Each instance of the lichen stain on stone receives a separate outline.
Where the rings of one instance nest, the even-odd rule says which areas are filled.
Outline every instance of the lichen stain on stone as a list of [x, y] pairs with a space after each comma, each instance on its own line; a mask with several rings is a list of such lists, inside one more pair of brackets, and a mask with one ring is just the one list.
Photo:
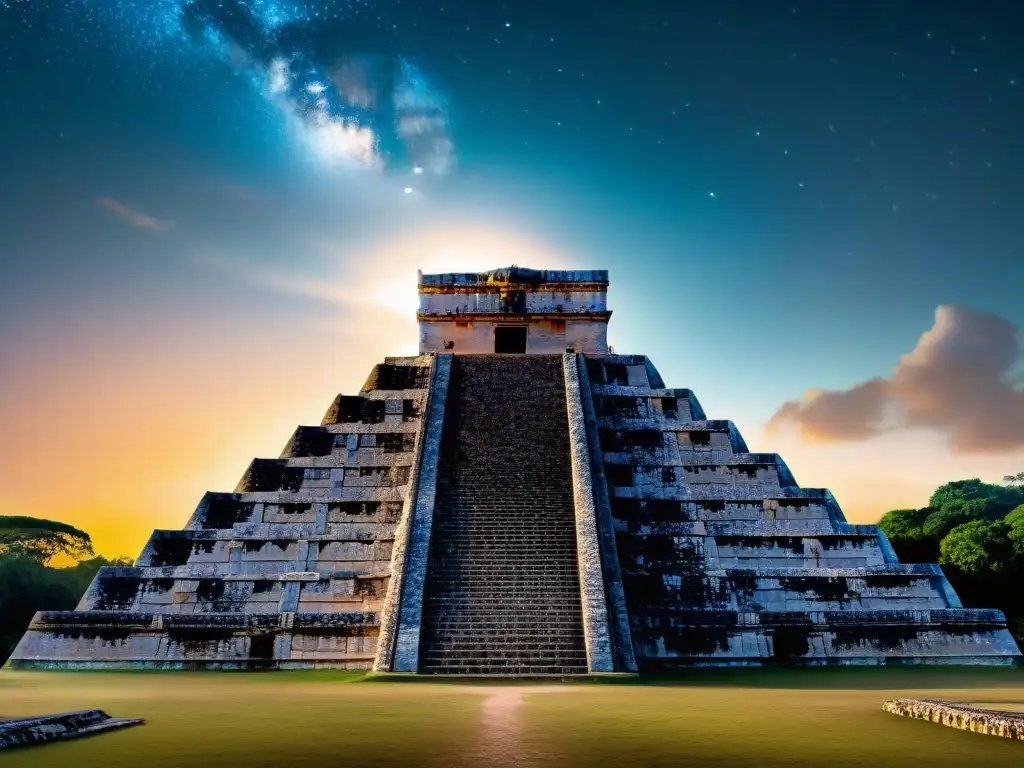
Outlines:
[[772, 656], [775, 661], [782, 662], [804, 658], [810, 653], [810, 637], [813, 631], [810, 627], [792, 626], [790, 627], [777, 627], [768, 632], [772, 642]]
[[97, 579], [97, 598], [95, 606], [95, 610], [130, 610], [133, 606], [141, 587], [142, 579], [138, 577], [121, 577], [108, 576]]
[[236, 524], [248, 521], [253, 514], [255, 505], [251, 503], [243, 503], [230, 496], [220, 495], [211, 495], [207, 500], [203, 515], [203, 524], [206, 528], [219, 530], [230, 529]]
[[149, 564], [153, 566], [176, 566], [186, 564], [192, 552], [193, 543], [191, 538], [184, 535], [161, 532], [151, 539], [152, 552]]
[[719, 547], [730, 547], [746, 549], [759, 550], [776, 548], [789, 551], [798, 555], [802, 555], [804, 551], [803, 538], [795, 536], [715, 536], [716, 542]]
[[888, 589], [909, 588], [914, 586], [919, 583], [929, 581], [931, 576], [922, 576], [895, 574], [880, 574], [876, 575], [868, 575], [864, 577], [865, 584], [869, 588], [884, 588]]
[[98, 639], [105, 644], [112, 645], [124, 645], [128, 643], [133, 633], [133, 629], [114, 627], [81, 627], [77, 628], [63, 628], [54, 633], [54, 637], [76, 641], [85, 640], [89, 641]]
[[842, 650], [848, 650], [868, 645], [880, 651], [895, 651], [904, 649], [909, 643], [917, 639], [920, 634], [920, 628], [912, 626], [900, 625], [885, 625], [881, 626], [842, 627], [834, 629], [833, 647]]
[[729, 648], [729, 634], [726, 628], [720, 627], [680, 627], [663, 630], [661, 635], [666, 651], [674, 654], [685, 655], [710, 655], [718, 651], [727, 652]]
[[778, 580], [784, 589], [805, 594], [812, 593], [822, 600], [827, 601], [841, 601], [858, 597], [857, 593], [849, 590], [847, 579], [843, 577], [810, 576], [782, 577]]

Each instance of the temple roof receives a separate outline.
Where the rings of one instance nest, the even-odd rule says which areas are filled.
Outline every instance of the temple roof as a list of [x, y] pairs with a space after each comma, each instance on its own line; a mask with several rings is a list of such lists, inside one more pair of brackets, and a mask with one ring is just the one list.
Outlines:
[[513, 265], [479, 273], [446, 273], [427, 275], [419, 272], [419, 287], [470, 286], [518, 285], [531, 286], [553, 283], [562, 284], [585, 284], [589, 286], [608, 286], [608, 270], [598, 270], [573, 271], [565, 270], [538, 270]]

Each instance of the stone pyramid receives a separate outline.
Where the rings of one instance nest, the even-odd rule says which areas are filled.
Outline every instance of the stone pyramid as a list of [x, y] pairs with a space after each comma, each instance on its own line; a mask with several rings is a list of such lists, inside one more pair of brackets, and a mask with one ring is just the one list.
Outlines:
[[420, 275], [420, 355], [377, 364], [358, 396], [337, 396], [319, 426], [299, 426], [278, 459], [254, 459], [233, 493], [207, 493], [182, 531], [155, 531], [133, 567], [102, 568], [75, 612], [39, 612], [10, 660], [15, 667], [116, 668], [356, 668], [436, 674], [541, 676], [721, 665], [935, 663], [1011, 664], [1021, 658], [1000, 611], [965, 609], [937, 565], [901, 564], [878, 527], [848, 524], [829, 491], [800, 487], [778, 454], [751, 454], [732, 422], [709, 420], [689, 389], [668, 389], [647, 357], [611, 354], [606, 342], [608, 273], [537, 271], [513, 267], [480, 274]]

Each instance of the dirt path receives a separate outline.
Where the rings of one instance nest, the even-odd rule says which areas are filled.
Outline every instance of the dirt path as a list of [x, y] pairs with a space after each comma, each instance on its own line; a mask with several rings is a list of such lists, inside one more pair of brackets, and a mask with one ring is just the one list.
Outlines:
[[474, 692], [487, 694], [481, 706], [481, 723], [478, 750], [479, 764], [484, 765], [524, 767], [538, 765], [536, 755], [532, 755], [523, 743], [521, 713], [524, 700], [528, 696], [579, 691], [576, 687], [556, 686], [507, 686], [503, 687], [473, 688]]

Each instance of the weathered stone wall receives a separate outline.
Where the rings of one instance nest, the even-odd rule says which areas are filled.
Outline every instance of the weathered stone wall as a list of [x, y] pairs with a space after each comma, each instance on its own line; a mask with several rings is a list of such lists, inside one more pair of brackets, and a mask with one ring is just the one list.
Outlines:
[[606, 587], [601, 555], [601, 546], [587, 434], [587, 426], [581, 399], [580, 377], [576, 353], [564, 353], [563, 364], [568, 421], [569, 451], [571, 462], [578, 564], [584, 634], [587, 654], [588, 672], [615, 672], [612, 635], [606, 596]]
[[419, 345], [421, 353], [446, 351], [458, 354], [489, 354], [495, 352], [495, 329], [507, 325], [527, 326], [528, 331], [526, 349], [527, 354], [560, 354], [568, 347], [597, 354], [607, 353], [607, 325], [610, 314], [607, 308], [608, 274], [603, 271], [546, 271], [513, 267], [484, 273], [419, 275]]
[[[453, 360], [450, 354], [437, 355], [435, 376], [430, 389], [425, 427], [422, 431], [422, 444], [417, 481], [409, 500], [411, 516], [407, 524], [408, 538], [404, 541], [402, 563], [394, 562], [393, 573], [400, 579], [389, 598], [398, 601], [392, 608], [394, 616], [387, 615], [385, 625], [395, 622], [394, 648], [387, 646], [381, 647], [375, 667], [379, 671], [413, 672], [418, 670], [419, 663], [424, 593], [437, 491], [440, 454]], [[392, 642], [391, 637], [384, 637], [387, 642]]]
[[[579, 351], [599, 354], [607, 352], [607, 321], [568, 318], [556, 320], [523, 317], [520, 324], [528, 326], [526, 353], [531, 354], [558, 354], [571, 347]], [[453, 318], [443, 320], [421, 321], [419, 327], [420, 353], [448, 351], [457, 354], [486, 354], [495, 352], [495, 328], [504, 325], [515, 324], [515, 318], [504, 318], [500, 320], [467, 317]]]
[[875, 526], [849, 525], [828, 490], [801, 488], [779, 455], [751, 453], [732, 422], [708, 420], [695, 397], [689, 390], [667, 389], [648, 359], [637, 356], [586, 356], [587, 367], [634, 648], [640, 667], [653, 668], [680, 664], [841, 663], [876, 663], [892, 658], [918, 663], [1010, 662], [1020, 654], [999, 611], [965, 612], [938, 565], [900, 565], [883, 533]]
[[380, 620], [389, 589], [396, 527], [401, 521], [415, 461], [432, 357], [392, 358], [375, 368], [359, 396], [338, 396], [320, 425], [298, 427], [279, 459], [254, 459], [233, 493], [207, 493], [182, 531], [155, 531], [133, 568], [102, 568], [75, 612], [38, 614], [11, 658], [15, 666], [186, 666], [369, 667], [376, 654]]
[[952, 702], [928, 700], [894, 699], [885, 702], [882, 707], [883, 711], [902, 716], [925, 720], [953, 728], [1011, 739], [1024, 740], [1024, 713], [985, 709]]
[[[579, 312], [607, 312], [607, 295], [606, 291], [567, 289], [546, 289], [542, 285], [524, 292], [522, 310], [527, 313], [563, 313], [569, 315]], [[419, 312], [444, 315], [449, 314], [500, 313], [506, 311], [505, 301], [497, 290], [468, 293], [420, 293]]]
[[143, 723], [143, 719], [133, 718], [112, 718], [100, 709], [68, 712], [25, 719], [0, 721], [0, 750], [9, 749], [96, 734]]
[[616, 543], [616, 536], [598, 432], [592, 392], [584, 354], [576, 354], [576, 367], [579, 384], [579, 403], [585, 424], [590, 473], [597, 523], [601, 560], [606, 597], [615, 671], [635, 673], [637, 668], [629, 624], [629, 616], [623, 588], [621, 568]]

